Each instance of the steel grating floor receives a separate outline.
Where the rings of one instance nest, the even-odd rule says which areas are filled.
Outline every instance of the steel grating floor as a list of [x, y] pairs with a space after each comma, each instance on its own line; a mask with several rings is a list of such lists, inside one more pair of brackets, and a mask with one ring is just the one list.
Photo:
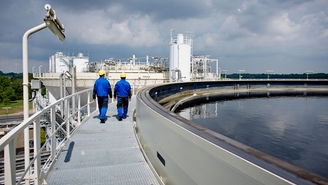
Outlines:
[[153, 185], [160, 184], [145, 160], [141, 152], [137, 141], [134, 134], [132, 118], [132, 112], [135, 107], [135, 97], [130, 101], [128, 117], [122, 121], [117, 121], [116, 116], [117, 112], [116, 107], [116, 102], [109, 104], [106, 123], [101, 124], [99, 119], [97, 118], [98, 112], [91, 116], [91, 118], [80, 127], [67, 143], [54, 165], [45, 182], [50, 185], [83, 185], [81, 184], [96, 185], [112, 184], [119, 185], [133, 184], [148, 185]]

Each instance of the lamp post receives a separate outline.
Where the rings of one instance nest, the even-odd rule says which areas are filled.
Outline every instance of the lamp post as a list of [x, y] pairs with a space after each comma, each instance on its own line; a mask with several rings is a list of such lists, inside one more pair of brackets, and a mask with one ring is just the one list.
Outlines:
[[172, 43], [173, 45], [173, 31], [175, 31], [175, 29], [171, 29], [170, 34], [171, 45]]
[[[33, 34], [47, 27], [59, 38], [59, 40], [63, 41], [66, 37], [64, 33], [65, 30], [63, 25], [60, 22], [55, 12], [48, 3], [43, 7], [46, 9], [47, 13], [45, 17], [44, 18], [44, 23], [30, 29], [24, 33], [22, 40], [22, 44], [23, 72], [23, 102], [24, 116], [24, 120], [28, 118], [29, 117], [28, 98], [28, 37]], [[30, 156], [29, 137], [29, 128], [27, 127], [24, 131], [24, 141], [25, 163], [25, 167], [29, 166], [30, 161], [29, 156]], [[30, 184], [30, 182], [29, 178], [26, 178], [25, 184]], [[10, 179], [9, 181], [15, 182], [15, 179]], [[29, 172], [25, 175], [29, 176], [30, 172]]]
[[242, 76], [241, 74], [243, 74], [241, 73], [246, 71], [244, 70], [239, 70], [239, 80], [241, 80]]
[[216, 79], [217, 77], [219, 81], [220, 80], [222, 72], [221, 67], [220, 69], [217, 65], [216, 68]]
[[269, 81], [269, 74], [274, 72], [272, 71], [274, 70], [266, 70], [267, 74], [267, 78]]
[[305, 71], [307, 75], [307, 81], [308, 79], [309, 74], [312, 74], [314, 72], [310, 70], [306, 70], [308, 71]]
[[225, 79], [226, 81], [226, 76], [227, 70], [221, 70], [225, 75]]
[[35, 65], [34, 67], [33, 65], [32, 69], [33, 79], [35, 77], [34, 74]]
[[40, 65], [39, 68], [39, 75], [37, 76], [41, 77], [41, 69], [43, 66], [44, 65]]

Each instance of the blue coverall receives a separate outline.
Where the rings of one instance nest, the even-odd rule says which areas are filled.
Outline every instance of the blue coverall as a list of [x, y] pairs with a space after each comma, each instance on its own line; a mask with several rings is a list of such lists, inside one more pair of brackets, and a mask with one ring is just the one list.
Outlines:
[[108, 95], [111, 99], [112, 97], [112, 92], [110, 84], [108, 80], [103, 77], [99, 77], [95, 82], [93, 90], [93, 99], [95, 99], [97, 95], [98, 102], [98, 106], [100, 114], [99, 117], [101, 121], [104, 121], [106, 119], [106, 115], [108, 107]]
[[117, 109], [118, 113], [117, 118], [120, 120], [125, 119], [127, 116], [128, 109], [129, 99], [131, 99], [131, 90], [130, 83], [125, 80], [125, 78], [120, 78], [122, 79], [115, 84], [114, 93], [114, 98], [117, 98]]

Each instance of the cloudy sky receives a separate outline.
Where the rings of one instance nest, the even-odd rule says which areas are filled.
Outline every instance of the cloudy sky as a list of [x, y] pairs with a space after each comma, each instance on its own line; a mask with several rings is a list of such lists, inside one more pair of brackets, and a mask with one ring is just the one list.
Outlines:
[[46, 1], [36, 0], [0, 0], [0, 70], [4, 72], [22, 72], [22, 36], [28, 30], [42, 23], [46, 12], [44, 8], [45, 3], [50, 4], [65, 27], [66, 40], [62, 42], [57, 39], [49, 29], [45, 29], [30, 36], [28, 41], [29, 51], [29, 73], [33, 67], [43, 65], [48, 70], [48, 57], [59, 51], [69, 55], [75, 55], [80, 52], [89, 55], [90, 61], [96, 61], [109, 58], [127, 58], [133, 55], [137, 57], [154, 56], [169, 56], [170, 29], [175, 29], [173, 36], [180, 33], [190, 32], [189, 36], [193, 39], [193, 54], [207, 54], [213, 59], [219, 59], [219, 68], [228, 70], [227, 74], [236, 73], [243, 69], [247, 73], [266, 73], [266, 70], [273, 70], [276, 74], [287, 73], [303, 73], [310, 70], [316, 73], [323, 72], [328, 74], [328, 0], [322, 0], [123, 0], [98, 0], [94, 1], [86, 0], [73, 1], [63, 0], [50, 0]]

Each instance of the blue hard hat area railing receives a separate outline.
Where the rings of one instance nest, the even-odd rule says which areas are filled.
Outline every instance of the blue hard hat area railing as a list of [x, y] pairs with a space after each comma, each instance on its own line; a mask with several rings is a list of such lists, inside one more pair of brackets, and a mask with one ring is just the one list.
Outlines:
[[[41, 184], [46, 177], [59, 153], [64, 146], [66, 142], [79, 127], [83, 123], [90, 117], [91, 113], [97, 109], [96, 102], [93, 101], [92, 96], [92, 89], [87, 89], [62, 98], [37, 112], [27, 119], [26, 119], [1, 138], [0, 143], [0, 150], [3, 154], [4, 160], [4, 175], [0, 180], [0, 184], [31, 184]], [[16, 143], [19, 137], [27, 127], [32, 131], [33, 129], [33, 138], [30, 138], [30, 143], [29, 150], [31, 154], [30, 158], [25, 156], [25, 163], [24, 168], [19, 170], [16, 166]], [[46, 131], [46, 136], [41, 147], [41, 136], [40, 132], [42, 126]], [[45, 153], [50, 154], [47, 159], [43, 158]], [[26, 158], [31, 160], [26, 164]]]

